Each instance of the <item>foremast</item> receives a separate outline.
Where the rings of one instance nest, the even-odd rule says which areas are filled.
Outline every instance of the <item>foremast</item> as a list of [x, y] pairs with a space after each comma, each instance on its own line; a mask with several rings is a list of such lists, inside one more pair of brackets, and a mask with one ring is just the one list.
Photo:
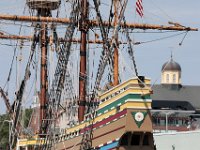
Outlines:
[[[40, 47], [41, 45], [41, 51], [40, 70], [40, 91], [39, 100], [40, 100], [39, 104], [40, 109], [39, 110], [39, 127], [43, 126], [41, 125], [44, 123], [42, 122], [46, 120], [48, 96], [48, 64], [47, 66], [48, 59], [47, 54], [48, 56], [48, 43], [49, 45], [48, 36], [47, 23], [45, 22], [41, 22], [40, 26], [41, 32], [40, 30], [40, 35], [39, 37], [41, 42]], [[59, 0], [55, 1], [43, 1], [27, 0], [27, 5], [28, 5], [30, 9], [35, 10], [37, 13], [37, 17], [50, 17], [51, 15], [51, 11], [58, 8], [60, 4]], [[45, 134], [44, 128], [40, 128], [38, 132], [41, 137], [47, 136]]]
[[[118, 44], [118, 34], [115, 38], [114, 36], [115, 40], [114, 38], [116, 44], [114, 50], [114, 64], [113, 69], [114, 67], [113, 78], [113, 86], [115, 86], [119, 84], [119, 59]], [[118, 0], [114, 0], [114, 24], [115, 28], [117, 26], [118, 18], [118, 8], [119, 2]]]

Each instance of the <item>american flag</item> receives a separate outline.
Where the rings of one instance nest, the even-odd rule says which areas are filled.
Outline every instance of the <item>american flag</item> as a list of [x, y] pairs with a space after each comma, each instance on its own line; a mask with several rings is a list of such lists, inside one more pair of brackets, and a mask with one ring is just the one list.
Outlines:
[[143, 11], [142, 0], [137, 0], [136, 3], [136, 9], [137, 13], [141, 16], [139, 17], [143, 17], [144, 13], [143, 15]]

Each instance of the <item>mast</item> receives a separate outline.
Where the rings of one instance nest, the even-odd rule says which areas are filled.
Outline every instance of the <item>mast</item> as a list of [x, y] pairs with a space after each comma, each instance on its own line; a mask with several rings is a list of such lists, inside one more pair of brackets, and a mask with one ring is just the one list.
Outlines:
[[79, 82], [79, 101], [78, 116], [79, 122], [83, 121], [84, 119], [85, 108], [86, 102], [86, 85], [87, 81], [86, 70], [86, 55], [87, 41], [86, 41], [88, 29], [88, 4], [87, 0], [82, 0], [81, 3], [82, 10], [81, 17], [81, 23], [80, 27], [81, 35], [80, 55], [80, 65]]
[[[42, 30], [41, 35], [41, 40], [43, 44], [41, 46], [41, 51], [42, 55], [41, 60], [42, 64], [41, 65], [41, 84], [42, 82], [41, 89], [42, 105], [45, 105], [47, 92], [47, 65], [46, 59], [47, 51], [47, 45], [48, 41], [45, 39], [47, 35], [47, 31], [45, 31], [47, 27], [47, 22], [51, 23], [72, 24], [72, 20], [68, 18], [53, 18], [48, 15], [48, 12], [50, 15], [50, 11], [59, 8], [60, 0], [51, 1], [45, 0], [41, 0], [37, 1], [33, 0], [27, 0], [28, 5], [32, 9], [40, 10], [44, 9], [46, 13], [41, 13], [37, 16], [28, 16], [6, 15], [0, 15], [0, 20], [6, 20], [30, 22], [43, 22], [41, 26]], [[88, 11], [87, 0], [82, 0], [81, 3], [82, 6], [81, 25], [80, 29], [81, 33], [80, 60], [80, 76], [79, 91], [80, 97], [79, 106], [79, 120], [82, 120], [85, 108], [86, 98], [86, 92], [85, 88], [86, 84], [86, 38], [88, 30], [88, 26], [95, 27], [99, 27], [99, 24], [97, 20], [88, 20]], [[138, 29], [144, 29], [142, 30], [149, 29], [166, 30], [189, 31], [198, 31], [198, 28], [192, 28], [183, 26], [177, 23], [168, 22], [172, 25], [168, 26], [146, 24], [128, 23], [125, 26], [123, 23], [119, 23], [121, 28]], [[114, 85], [118, 85], [118, 51], [116, 46], [114, 53], [114, 76]], [[115, 18], [114, 23], [110, 24], [109, 22], [105, 21], [102, 22], [102, 26], [106, 27], [110, 26], [112, 28], [116, 26], [118, 21], [117, 12], [117, 0], [114, 0], [115, 4]], [[14, 36], [0, 35], [0, 38], [9, 39], [31, 39], [31, 36]], [[46, 1], [51, 5], [45, 6], [47, 5], [40, 3]], [[46, 107], [45, 106], [41, 106], [42, 110]], [[96, 43], [96, 41], [91, 41], [91, 43]], [[98, 41], [99, 45], [103, 41]], [[72, 39], [75, 43], [77, 40]], [[117, 45], [120, 44], [118, 41]], [[41, 114], [43, 114], [42, 112], [41, 110]]]
[[[48, 87], [48, 83], [47, 66], [47, 34], [47, 24], [43, 22], [42, 21], [41, 28], [41, 34], [40, 38], [41, 42], [41, 62], [40, 79], [40, 122], [39, 120], [40, 127], [42, 124], [43, 119], [45, 119], [45, 115], [47, 99]], [[45, 16], [47, 16], [46, 17], [50, 15], [50, 11], [48, 10], [41, 10], [41, 13], [38, 15]], [[40, 133], [42, 132], [40, 129]]]
[[[47, 22], [41, 22], [40, 31], [41, 50], [40, 71], [40, 98], [39, 119], [39, 127], [43, 126], [42, 125], [42, 123], [46, 118], [47, 104], [48, 98], [47, 100], [48, 90], [48, 71], [47, 64], [48, 60], [47, 56], [48, 50], [48, 42]], [[33, 0], [27, 0], [27, 5], [28, 5], [30, 9], [38, 11], [37, 12], [37, 17], [50, 17], [51, 15], [51, 10], [57, 9], [59, 7], [60, 3], [60, 1], [58, 0], [57, 1], [41, 0], [37, 1]], [[39, 132], [41, 136], [45, 131], [44, 132], [42, 128], [39, 128]], [[46, 4], [48, 3], [49, 5]]]
[[[119, 61], [118, 46], [118, 34], [115, 38], [114, 36], [116, 44], [114, 50], [114, 74], [113, 72], [114, 76], [113, 86], [115, 86], [119, 84], [118, 76], [119, 72], [119, 64], [118, 66]], [[114, 0], [114, 26], [117, 26], [118, 20], [118, 2], [119, 2], [118, 0]]]

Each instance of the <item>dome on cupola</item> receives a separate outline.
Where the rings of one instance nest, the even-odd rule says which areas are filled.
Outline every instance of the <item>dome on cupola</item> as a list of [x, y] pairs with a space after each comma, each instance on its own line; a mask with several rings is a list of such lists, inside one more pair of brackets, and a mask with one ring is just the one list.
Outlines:
[[171, 58], [170, 60], [163, 64], [162, 69], [162, 71], [181, 71], [181, 69], [180, 65]]
[[172, 56], [171, 54], [171, 59], [165, 63], [163, 65], [161, 71], [161, 84], [176, 85], [181, 85], [181, 67], [178, 63], [173, 60]]

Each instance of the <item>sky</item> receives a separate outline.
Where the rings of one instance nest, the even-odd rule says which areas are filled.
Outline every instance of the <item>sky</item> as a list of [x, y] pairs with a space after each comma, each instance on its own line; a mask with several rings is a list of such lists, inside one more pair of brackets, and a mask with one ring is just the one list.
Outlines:
[[[169, 60], [172, 52], [174, 60], [180, 64], [182, 69], [182, 85], [200, 85], [200, 72], [199, 68], [200, 62], [200, 50], [199, 46], [200, 42], [200, 32], [198, 31], [196, 32], [189, 32], [184, 39], [184, 34], [175, 37], [153, 42], [149, 42], [144, 44], [134, 46], [135, 56], [139, 75], [143, 75], [148, 77], [152, 79], [152, 84], [159, 84], [160, 82], [161, 68], [164, 63]], [[134, 22], [156, 24], [162, 24], [166, 25], [168, 21], [177, 22], [184, 26], [189, 27], [200, 28], [200, 10], [199, 12], [200, 4], [200, 0], [190, 0], [192, 1], [184, 0], [143, 0], [144, 14], [143, 18], [139, 17], [135, 12], [135, 1], [129, 0], [130, 2], [128, 5], [125, 13], [127, 16], [126, 18], [127, 22]], [[15, 44], [15, 41], [7, 41], [0, 39], [0, 71], [1, 69], [0, 77], [0, 86], [3, 88], [6, 82], [11, 64], [13, 53], [14, 47], [10, 46], [2, 45], [5, 44]], [[25, 12], [24, 14], [28, 15], [28, 10], [23, 11], [25, 4], [25, 0], [14, 0], [10, 1], [4, 0], [0, 0], [0, 14], [17, 14], [21, 15]], [[178, 33], [161, 34], [161, 36], [156, 33], [150, 33], [147, 31], [142, 31], [142, 33], [131, 34], [131, 37], [136, 41], [144, 42], [149, 40], [161, 38], [173, 35]], [[6, 21], [0, 20], [0, 31], [12, 34], [19, 34], [19, 26], [16, 26], [5, 24]], [[0, 97], [0, 113], [5, 112], [5, 106]], [[29, 35], [32, 30], [28, 30], [22, 29], [21, 34], [24, 35]], [[16, 83], [13, 78], [10, 84], [9, 83], [9, 88], [15, 88]], [[23, 50], [23, 54], [27, 57], [29, 48], [25, 46], [25, 50]], [[9, 93], [9, 97], [12, 98], [14, 94]], [[107, 0], [103, 0], [102, 5], [107, 2]], [[105, 9], [110, 7], [105, 4]], [[181, 47], [179, 44], [183, 39]], [[14, 23], [19, 24], [19, 21]], [[25, 63], [23, 61], [22, 67]], [[15, 82], [15, 85], [12, 84]]]
[[[174, 60], [178, 62], [181, 66], [182, 70], [182, 83], [189, 85], [200, 85], [200, 81], [199, 76], [200, 72], [198, 68], [199, 68], [200, 62], [199, 56], [200, 52], [199, 49], [200, 35], [199, 31], [197, 32], [192, 32], [188, 33], [181, 46], [178, 46], [184, 35], [174, 38], [168, 39], [161, 42], [156, 42], [151, 45], [146, 43], [144, 50], [149, 52], [149, 57], [148, 61], [152, 64], [147, 67], [151, 69], [144, 73], [146, 74], [148, 72], [150, 73], [147, 75], [155, 81], [155, 76], [159, 73], [160, 78], [160, 72], [162, 64], [170, 58], [170, 53], [172, 50], [173, 54]], [[169, 16], [168, 18], [174, 22], [178, 22], [185, 26], [189, 26], [197, 28], [200, 28], [200, 23], [199, 19], [200, 11], [198, 11], [200, 4], [199, 0], [188, 1], [184, 0], [180, 0], [172, 1], [174, 0], [166, 1], [162, 1], [156, 0], [155, 2], [162, 10], [164, 12]], [[144, 67], [145, 63], [139, 63]], [[153, 13], [156, 14], [156, 11]]]

